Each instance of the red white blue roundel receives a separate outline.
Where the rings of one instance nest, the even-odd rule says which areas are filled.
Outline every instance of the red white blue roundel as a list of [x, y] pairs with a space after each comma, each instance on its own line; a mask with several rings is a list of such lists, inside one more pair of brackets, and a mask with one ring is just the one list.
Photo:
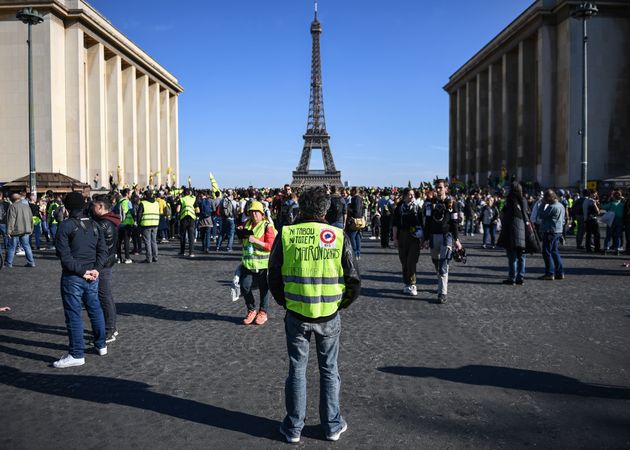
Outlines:
[[321, 231], [320, 235], [320, 239], [323, 244], [329, 245], [334, 243], [336, 239], [336, 235], [334, 231], [330, 229], [325, 229]]

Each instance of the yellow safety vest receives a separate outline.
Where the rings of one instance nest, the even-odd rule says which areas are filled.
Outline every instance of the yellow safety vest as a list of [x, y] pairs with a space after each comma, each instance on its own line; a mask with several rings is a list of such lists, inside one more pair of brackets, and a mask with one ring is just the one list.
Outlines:
[[130, 201], [124, 197], [119, 200], [118, 204], [120, 205], [120, 214], [122, 218], [122, 225], [134, 225], [133, 211], [130, 205]]
[[[242, 244], [243, 248], [242, 253], [242, 266], [250, 270], [260, 270], [267, 269], [268, 265], [270, 252], [266, 251], [251, 243], [250, 243], [248, 239], [243, 239]], [[252, 230], [255, 238], [261, 239], [265, 233], [268, 227], [274, 228], [267, 220], [261, 220], [256, 226], [249, 220], [244, 224], [244, 229]]]
[[196, 218], [196, 215], [194, 205], [196, 200], [194, 196], [185, 196], [180, 198], [180, 203], [181, 207], [180, 208], [180, 219], [183, 219], [185, 217], [190, 217], [194, 219]]
[[283, 277], [286, 308], [308, 318], [326, 317], [335, 313], [338, 309], [345, 291], [345, 286], [341, 261], [344, 242], [344, 234], [342, 229], [327, 224], [310, 222], [284, 226], [282, 232], [283, 263], [281, 271]]
[[140, 227], [157, 227], [159, 224], [159, 216], [160, 218], [159, 209], [159, 204], [156, 202], [150, 202], [146, 200], [142, 200], [141, 202], [143, 206], [143, 213], [140, 222]]

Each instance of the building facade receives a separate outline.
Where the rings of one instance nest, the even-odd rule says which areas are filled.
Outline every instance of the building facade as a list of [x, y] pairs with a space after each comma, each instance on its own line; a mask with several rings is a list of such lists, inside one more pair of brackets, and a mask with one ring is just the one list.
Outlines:
[[84, 0], [51, 0], [45, 1], [1, 0], [0, 5], [0, 103], [0, 181], [9, 181], [29, 173], [28, 147], [27, 26], [15, 18], [17, 11], [31, 5], [44, 17], [43, 23], [33, 26], [32, 35], [36, 170], [43, 172], [59, 172], [92, 185], [107, 185], [111, 174], [118, 185], [177, 183], [179, 175], [178, 114], [178, 96], [183, 90], [176, 78], [127, 38]]
[[[582, 21], [571, 17], [571, 11], [581, 2], [564, 0], [537, 0], [525, 11], [451, 76], [445, 88], [450, 98], [449, 174], [451, 178], [483, 185], [506, 176], [516, 176], [519, 180], [537, 182], [544, 186], [575, 186], [581, 179], [582, 76]], [[587, 21], [588, 35], [588, 175], [589, 181], [630, 174], [630, 4], [627, 0], [595, 1], [600, 13]]]

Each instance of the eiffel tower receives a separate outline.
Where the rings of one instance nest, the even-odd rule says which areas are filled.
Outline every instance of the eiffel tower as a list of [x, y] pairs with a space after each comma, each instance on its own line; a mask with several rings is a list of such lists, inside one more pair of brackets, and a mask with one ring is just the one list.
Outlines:
[[[341, 177], [341, 172], [336, 170], [329, 142], [330, 137], [326, 130], [323, 101], [320, 49], [320, 36], [322, 32], [322, 28], [317, 16], [317, 0], [315, 0], [315, 10], [314, 19], [311, 25], [310, 30], [312, 37], [312, 56], [309, 109], [306, 134], [303, 135], [304, 143], [298, 167], [293, 172], [292, 186], [333, 185], [342, 186]], [[322, 154], [324, 170], [309, 170], [312, 149], [320, 149]]]

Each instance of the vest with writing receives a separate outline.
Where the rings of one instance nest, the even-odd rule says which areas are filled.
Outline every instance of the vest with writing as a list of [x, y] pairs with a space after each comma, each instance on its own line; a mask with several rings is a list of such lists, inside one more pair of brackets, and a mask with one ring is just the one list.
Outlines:
[[310, 222], [284, 226], [282, 232], [283, 264], [281, 270], [283, 278], [286, 304], [286, 308], [308, 318], [326, 317], [335, 313], [338, 309], [345, 291], [342, 263], [341, 263], [344, 241], [344, 235], [343, 230], [327, 224]]

